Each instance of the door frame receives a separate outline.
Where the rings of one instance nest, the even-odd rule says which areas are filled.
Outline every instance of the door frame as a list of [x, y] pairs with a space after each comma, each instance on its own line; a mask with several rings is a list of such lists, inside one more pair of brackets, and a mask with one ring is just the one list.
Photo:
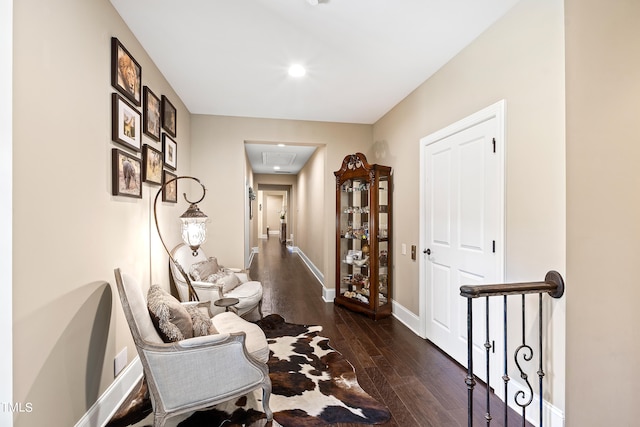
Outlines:
[[[505, 123], [506, 101], [501, 100], [442, 129], [420, 139], [420, 167], [419, 202], [420, 210], [419, 233], [419, 246], [421, 253], [419, 260], [419, 333], [421, 337], [427, 339], [427, 319], [428, 311], [426, 271], [427, 256], [425, 252], [427, 248], [426, 236], [427, 222], [427, 201], [425, 196], [426, 188], [425, 181], [427, 174], [424, 162], [426, 147], [464, 130], [491, 119], [496, 119], [496, 153], [499, 166], [498, 178], [499, 195], [498, 199], [499, 224], [495, 238], [498, 275], [499, 283], [504, 283], [505, 277], [505, 191], [506, 158], [505, 151], [506, 146], [505, 141]], [[500, 312], [492, 308], [491, 321], [500, 317]], [[496, 338], [496, 354], [502, 354], [498, 352], [502, 346], [501, 340]], [[495, 393], [500, 393], [497, 387]], [[497, 360], [494, 356], [491, 360]]]

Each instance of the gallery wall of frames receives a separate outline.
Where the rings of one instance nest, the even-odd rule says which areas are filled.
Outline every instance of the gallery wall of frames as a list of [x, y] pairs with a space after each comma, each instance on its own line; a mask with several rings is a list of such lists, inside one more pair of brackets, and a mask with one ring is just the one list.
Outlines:
[[[112, 195], [142, 199], [142, 183], [146, 182], [152, 185], [161, 185], [177, 176], [177, 110], [166, 95], [158, 96], [149, 86], [143, 85], [142, 68], [133, 56], [117, 38], [113, 37], [111, 41], [111, 84], [118, 91], [111, 94], [112, 110], [112, 141], [119, 146], [111, 149], [112, 163]], [[177, 203], [177, 183], [174, 181], [163, 189], [162, 201]], [[161, 144], [161, 151], [151, 145], [143, 143], [143, 135]]]

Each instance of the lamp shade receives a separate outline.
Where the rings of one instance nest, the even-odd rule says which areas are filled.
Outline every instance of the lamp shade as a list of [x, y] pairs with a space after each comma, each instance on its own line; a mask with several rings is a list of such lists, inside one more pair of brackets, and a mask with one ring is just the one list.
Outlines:
[[201, 244], [205, 242], [206, 238], [206, 229], [208, 218], [198, 207], [196, 204], [191, 204], [187, 210], [180, 217], [182, 225], [181, 229], [183, 242], [191, 248], [194, 253], [196, 252]]

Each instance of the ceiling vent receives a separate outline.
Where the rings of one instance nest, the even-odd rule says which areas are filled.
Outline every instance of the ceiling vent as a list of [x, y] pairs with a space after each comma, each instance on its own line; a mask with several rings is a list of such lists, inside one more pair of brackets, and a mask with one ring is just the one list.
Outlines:
[[293, 164], [296, 158], [296, 154], [289, 152], [280, 152], [263, 152], [262, 157], [263, 165], [268, 166], [289, 166]]

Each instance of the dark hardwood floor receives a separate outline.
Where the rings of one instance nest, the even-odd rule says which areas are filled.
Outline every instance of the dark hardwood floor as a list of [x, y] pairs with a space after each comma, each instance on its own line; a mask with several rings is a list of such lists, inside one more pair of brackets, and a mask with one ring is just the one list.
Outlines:
[[[278, 313], [290, 323], [313, 324], [323, 326], [322, 335], [330, 339], [330, 345], [345, 356], [355, 368], [359, 384], [371, 395], [387, 405], [392, 414], [392, 419], [384, 426], [419, 427], [467, 426], [467, 388], [465, 383], [466, 371], [431, 343], [421, 338], [393, 317], [376, 321], [324, 301], [321, 296], [322, 286], [312, 274], [298, 255], [291, 253], [275, 239], [271, 238], [260, 242], [259, 252], [251, 267], [251, 278], [262, 281], [265, 291], [263, 302], [263, 314]], [[478, 384], [474, 393], [474, 426], [485, 426], [486, 396], [483, 384]], [[494, 396], [491, 403], [493, 416], [491, 426], [503, 426], [503, 404]], [[508, 426], [522, 426], [522, 420], [514, 411], [509, 410]], [[342, 427], [350, 427], [350, 424], [338, 424]]]
[[[415, 427], [448, 427], [467, 426], [467, 388], [465, 384], [466, 371], [431, 343], [421, 338], [393, 317], [376, 321], [326, 302], [321, 297], [322, 286], [305, 265], [299, 255], [291, 253], [273, 237], [267, 240], [261, 240], [259, 250], [251, 266], [251, 277], [262, 282], [264, 287], [263, 314], [277, 313], [290, 323], [320, 325], [324, 328], [320, 335], [330, 338], [330, 345], [345, 356], [355, 368], [359, 384], [372, 396], [387, 405], [392, 415], [391, 420], [383, 426]], [[479, 382], [474, 393], [474, 426], [487, 426], [484, 416], [486, 395], [484, 387]], [[491, 402], [493, 417], [491, 427], [504, 427], [502, 403], [494, 395]], [[508, 426], [522, 426], [522, 418], [509, 409]], [[150, 416], [134, 426], [149, 426], [152, 422]], [[338, 424], [339, 427], [354, 427], [362, 424]], [[169, 419], [167, 425], [176, 425], [179, 419]]]

